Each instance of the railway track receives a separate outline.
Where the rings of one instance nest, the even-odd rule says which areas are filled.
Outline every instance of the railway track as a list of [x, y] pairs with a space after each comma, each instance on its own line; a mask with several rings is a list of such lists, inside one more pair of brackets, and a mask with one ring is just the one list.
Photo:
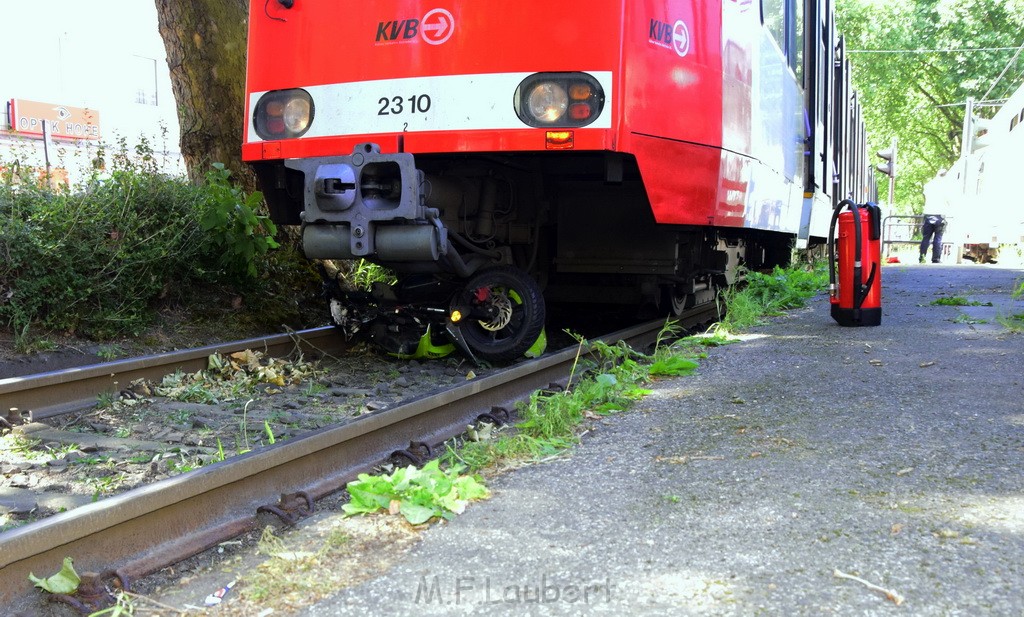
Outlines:
[[[0, 604], [30, 613], [40, 598], [28, 583], [28, 574], [56, 572], [64, 557], [73, 556], [77, 570], [103, 573], [106, 578], [118, 577], [127, 584], [224, 541], [264, 525], [279, 517], [286, 522], [324, 496], [341, 490], [350, 479], [417, 443], [438, 444], [461, 433], [467, 424], [496, 407], [510, 409], [533, 392], [557, 384], [564, 388], [577, 354], [575, 346], [359, 417], [153, 483], [0, 534]], [[601, 338], [610, 342], [623, 340], [638, 349], [652, 343], [664, 322], [658, 320]], [[708, 321], [706, 308], [685, 315], [680, 323]], [[74, 406], [55, 404], [41, 408], [44, 414], [55, 414]], [[130, 373], [122, 370], [118, 381], [122, 384]], [[98, 379], [88, 371], [80, 371], [89, 380]], [[322, 340], [315, 346], [323, 350], [330, 346]], [[52, 383], [63, 383], [51, 376]]]
[[226, 354], [246, 350], [258, 350], [268, 356], [279, 357], [296, 352], [321, 355], [342, 353], [349, 346], [333, 327], [328, 326], [283, 334], [273, 335], [190, 349], [96, 364], [26, 376], [0, 379], [0, 400], [3, 406], [0, 413], [7, 413], [13, 408], [20, 415], [30, 420], [39, 420], [91, 407], [103, 392], [118, 392], [133, 381], [140, 379], [159, 379], [176, 371], [193, 372], [206, 368], [208, 357], [215, 354]]

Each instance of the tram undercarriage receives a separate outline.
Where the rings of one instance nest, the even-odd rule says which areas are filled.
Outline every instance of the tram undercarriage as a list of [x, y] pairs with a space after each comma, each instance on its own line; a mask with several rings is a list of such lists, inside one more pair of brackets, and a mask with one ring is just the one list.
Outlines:
[[402, 357], [441, 355], [457, 349], [476, 360], [506, 361], [537, 352], [542, 343], [546, 302], [631, 305], [671, 316], [714, 299], [719, 290], [733, 283], [742, 266], [761, 267], [788, 252], [789, 237], [752, 230], [656, 224], [635, 161], [616, 153], [577, 153], [570, 156], [490, 154], [474, 156], [382, 154], [374, 144], [360, 144], [350, 156], [287, 161], [287, 170], [259, 174], [272, 205], [281, 194], [304, 194], [301, 217], [304, 252], [312, 259], [367, 259], [395, 271], [399, 282], [367, 291], [350, 291], [333, 281], [327, 283], [333, 319], [349, 336], [365, 333], [391, 353]]

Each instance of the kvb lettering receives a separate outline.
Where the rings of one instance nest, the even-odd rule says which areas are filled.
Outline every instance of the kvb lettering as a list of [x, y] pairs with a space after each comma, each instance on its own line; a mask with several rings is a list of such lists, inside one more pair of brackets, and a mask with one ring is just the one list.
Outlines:
[[649, 34], [649, 40], [662, 43], [666, 45], [672, 45], [672, 37], [673, 25], [661, 22], [659, 20], [651, 19], [650, 21]]
[[419, 31], [419, 27], [420, 23], [418, 19], [406, 19], [381, 22], [379, 22], [375, 42], [384, 42], [402, 39], [408, 40], [416, 37]]

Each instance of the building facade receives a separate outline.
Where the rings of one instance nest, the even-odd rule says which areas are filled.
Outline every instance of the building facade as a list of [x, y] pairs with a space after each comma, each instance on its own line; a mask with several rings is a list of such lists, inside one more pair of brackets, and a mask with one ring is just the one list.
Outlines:
[[5, 11], [5, 34], [0, 39], [0, 57], [5, 58], [0, 77], [0, 171], [23, 171], [57, 186], [65, 184], [74, 189], [91, 177], [107, 173], [115, 156], [125, 154], [132, 160], [149, 168], [170, 175], [185, 174], [179, 147], [179, 128], [163, 43], [158, 30], [155, 4], [136, 0], [113, 0], [99, 4], [68, 0], [37, 0], [31, 6]]

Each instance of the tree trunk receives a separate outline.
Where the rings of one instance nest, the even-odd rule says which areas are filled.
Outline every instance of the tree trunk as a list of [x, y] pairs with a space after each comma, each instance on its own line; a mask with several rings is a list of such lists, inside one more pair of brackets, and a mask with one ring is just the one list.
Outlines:
[[165, 45], [173, 92], [177, 105], [181, 133], [180, 148], [191, 180], [196, 183], [202, 180], [213, 162], [221, 162], [231, 171], [234, 181], [248, 192], [255, 190], [255, 179], [250, 169], [241, 162], [241, 139], [243, 127], [248, 0], [155, 0], [158, 16], [159, 30]]

